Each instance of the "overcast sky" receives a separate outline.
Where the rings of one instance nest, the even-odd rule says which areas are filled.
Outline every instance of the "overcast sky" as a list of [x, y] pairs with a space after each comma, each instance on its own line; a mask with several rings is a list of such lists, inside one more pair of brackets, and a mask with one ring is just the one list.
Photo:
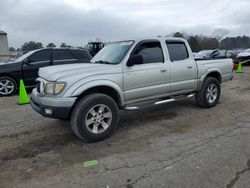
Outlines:
[[151, 36], [165, 35], [177, 31], [185, 31], [191, 34], [196, 34], [211, 35], [214, 28], [225, 28], [230, 30], [230, 36], [243, 35], [250, 35], [250, 0], [0, 0], [0, 21], [1, 29], [8, 32], [9, 46], [20, 47], [24, 42], [32, 40], [42, 42], [45, 47], [50, 41], [59, 46], [62, 42], [75, 46], [82, 46], [83, 42], [100, 38], [106, 41], [111, 40], [127, 39], [132, 37]]

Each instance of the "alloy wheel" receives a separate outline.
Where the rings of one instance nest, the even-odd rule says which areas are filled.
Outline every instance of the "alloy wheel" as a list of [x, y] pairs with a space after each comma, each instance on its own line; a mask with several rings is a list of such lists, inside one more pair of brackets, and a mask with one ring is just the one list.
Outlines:
[[12, 93], [15, 87], [14, 83], [13, 82], [13, 81], [6, 79], [2, 79], [4, 80], [0, 80], [0, 94], [3, 95], [8, 95]]
[[216, 85], [214, 84], [210, 84], [207, 89], [206, 97], [206, 101], [207, 99], [208, 103], [212, 103], [215, 102], [216, 98], [217, 100], [218, 93], [218, 89]]
[[85, 124], [88, 130], [93, 133], [96, 134], [102, 133], [103, 132], [108, 129], [112, 121], [112, 113], [109, 107], [103, 104], [98, 104], [91, 108], [88, 112], [85, 119]]

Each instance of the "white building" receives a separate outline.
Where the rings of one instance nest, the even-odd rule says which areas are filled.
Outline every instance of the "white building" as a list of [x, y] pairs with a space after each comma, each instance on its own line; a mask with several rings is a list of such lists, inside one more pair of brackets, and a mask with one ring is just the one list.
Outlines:
[[0, 61], [4, 61], [5, 59], [9, 57], [9, 49], [8, 42], [7, 33], [3, 31], [0, 31]]

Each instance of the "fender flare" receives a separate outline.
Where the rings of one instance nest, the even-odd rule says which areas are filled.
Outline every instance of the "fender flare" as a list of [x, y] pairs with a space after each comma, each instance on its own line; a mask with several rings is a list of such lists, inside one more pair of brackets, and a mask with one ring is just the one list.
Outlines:
[[206, 70], [205, 74], [202, 75], [199, 80], [198, 85], [198, 90], [200, 90], [206, 77], [210, 74], [213, 73], [219, 74], [219, 75], [222, 80], [222, 73], [220, 69], [217, 68], [214, 68]]
[[81, 85], [72, 92], [71, 92], [70, 96], [76, 97], [79, 96], [86, 91], [92, 88], [99, 87], [103, 87], [101, 86], [108, 87], [109, 87], [116, 91], [119, 96], [120, 101], [119, 101], [122, 106], [124, 103], [124, 96], [122, 91], [119, 85], [118, 85], [114, 82], [110, 80], [97, 79], [99, 80], [94, 80], [86, 82]]

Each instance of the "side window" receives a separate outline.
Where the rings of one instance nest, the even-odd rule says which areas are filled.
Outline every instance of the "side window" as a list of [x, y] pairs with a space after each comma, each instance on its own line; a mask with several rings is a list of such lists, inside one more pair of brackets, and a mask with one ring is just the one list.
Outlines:
[[69, 50], [54, 50], [53, 53], [53, 59], [54, 61], [59, 60], [76, 59], [67, 51]]
[[30, 57], [31, 63], [34, 62], [49, 61], [50, 61], [50, 50], [42, 50], [37, 52], [36, 52], [32, 55]]
[[172, 62], [175, 61], [185, 60], [185, 59], [189, 58], [189, 56], [186, 46], [184, 42], [166, 42], [169, 53], [170, 59]]
[[211, 54], [213, 58], [219, 57], [220, 55], [219, 56], [219, 51], [215, 50], [217, 51], [215, 51]]
[[160, 43], [161, 42], [146, 42], [137, 47], [136, 52], [135, 50], [134, 55], [142, 55], [143, 57], [143, 62], [144, 64], [151, 63], [164, 62], [163, 54], [162, 49]]
[[91, 56], [88, 54], [89, 53], [83, 50], [71, 50], [71, 52], [75, 58], [80, 59], [91, 59]]

